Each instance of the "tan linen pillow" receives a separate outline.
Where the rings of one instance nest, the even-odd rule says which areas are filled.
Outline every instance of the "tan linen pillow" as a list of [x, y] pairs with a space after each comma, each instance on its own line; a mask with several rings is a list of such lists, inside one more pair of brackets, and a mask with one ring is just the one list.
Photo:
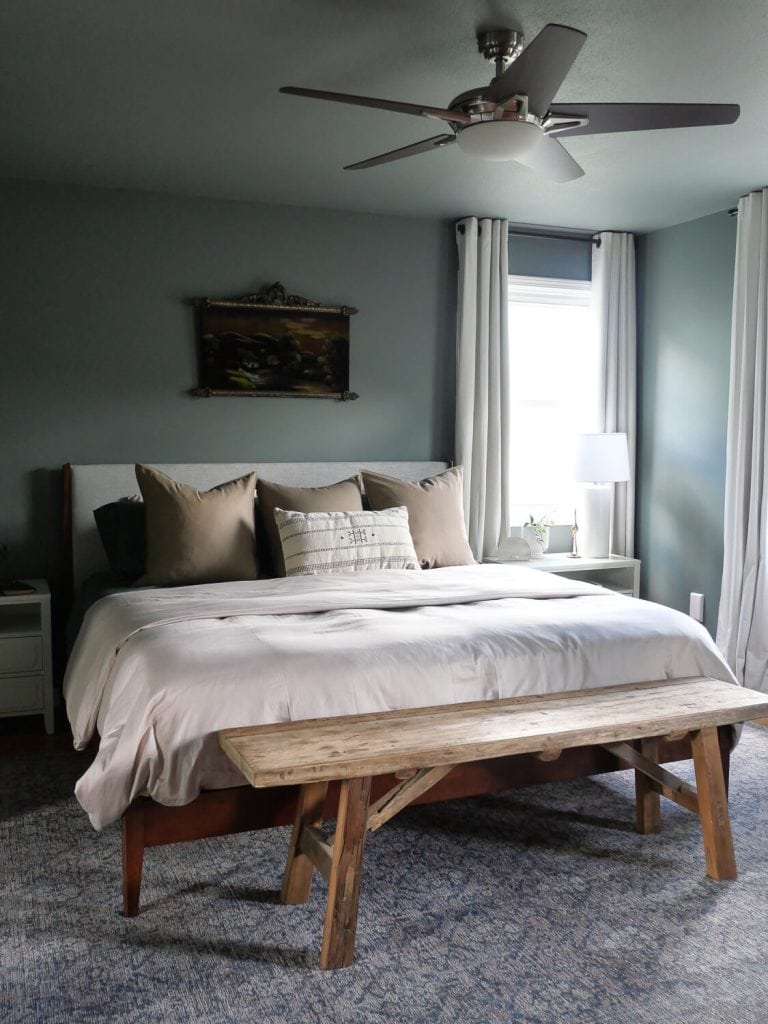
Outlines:
[[355, 512], [363, 509], [359, 477], [355, 476], [331, 485], [307, 488], [286, 486], [259, 479], [257, 483], [257, 492], [262, 521], [266, 531], [274, 570], [277, 575], [284, 576], [285, 572], [280, 536], [275, 520], [274, 512], [276, 508], [306, 513], [315, 512]]
[[417, 483], [362, 469], [364, 488], [372, 509], [378, 510], [401, 505], [407, 507], [411, 534], [422, 569], [474, 563], [474, 558], [467, 539], [463, 507], [463, 467], [455, 467]]
[[187, 584], [258, 578], [258, 571], [254, 548], [254, 498], [256, 475], [251, 474], [202, 492], [191, 486], [179, 483], [151, 466], [135, 465], [135, 473], [145, 504], [146, 526], [146, 558], [145, 573], [135, 585], [156, 585]]
[[339, 512], [315, 512], [305, 513], [275, 509], [274, 516], [281, 540], [286, 576], [345, 573], [387, 569], [420, 570], [409, 529], [407, 508], [400, 507], [379, 511]]

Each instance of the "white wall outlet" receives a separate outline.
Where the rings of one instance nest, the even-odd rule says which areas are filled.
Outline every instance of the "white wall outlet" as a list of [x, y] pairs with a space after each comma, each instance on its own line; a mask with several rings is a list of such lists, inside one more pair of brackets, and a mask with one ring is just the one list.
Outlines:
[[691, 592], [690, 597], [690, 602], [689, 613], [692, 618], [702, 624], [704, 620], [704, 607], [705, 599], [703, 594], [699, 593]]

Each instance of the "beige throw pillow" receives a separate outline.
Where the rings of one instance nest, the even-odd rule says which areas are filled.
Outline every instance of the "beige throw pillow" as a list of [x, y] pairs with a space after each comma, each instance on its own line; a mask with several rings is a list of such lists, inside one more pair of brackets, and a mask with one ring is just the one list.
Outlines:
[[258, 578], [258, 569], [254, 548], [254, 498], [256, 475], [251, 474], [203, 492], [191, 486], [179, 483], [151, 466], [135, 465], [135, 473], [145, 503], [146, 525], [146, 572], [135, 585], [177, 585]]
[[286, 576], [355, 572], [383, 569], [399, 569], [418, 570], [419, 566], [408, 526], [408, 511], [403, 507], [383, 511], [337, 512], [315, 512], [305, 513], [275, 509], [274, 518], [281, 540]]
[[286, 575], [280, 537], [274, 514], [276, 508], [306, 513], [315, 512], [350, 512], [363, 510], [359, 478], [356, 476], [331, 485], [307, 488], [286, 486], [259, 479], [257, 483], [257, 491], [262, 521], [267, 534], [274, 570], [277, 575]]
[[408, 510], [410, 530], [416, 552], [423, 569], [475, 563], [467, 538], [463, 506], [463, 467], [455, 467], [417, 483], [362, 469], [364, 488], [372, 509], [383, 509], [395, 506], [405, 506]]

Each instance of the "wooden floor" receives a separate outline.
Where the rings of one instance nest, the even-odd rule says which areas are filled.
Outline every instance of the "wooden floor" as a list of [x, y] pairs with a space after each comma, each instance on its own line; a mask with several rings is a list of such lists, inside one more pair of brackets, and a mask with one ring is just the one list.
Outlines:
[[57, 715], [55, 721], [55, 732], [50, 735], [46, 733], [41, 715], [0, 719], [0, 757], [17, 755], [59, 751], [72, 749], [73, 741], [71, 732], [67, 723]]

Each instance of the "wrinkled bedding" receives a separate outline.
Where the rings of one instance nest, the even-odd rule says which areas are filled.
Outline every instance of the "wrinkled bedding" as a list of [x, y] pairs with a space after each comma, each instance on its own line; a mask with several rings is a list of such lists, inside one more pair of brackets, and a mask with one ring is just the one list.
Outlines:
[[65, 635], [66, 647], [68, 655], [72, 650], [86, 613], [95, 602], [108, 595], [132, 590], [132, 582], [117, 578], [111, 571], [102, 571], [86, 577], [74, 599], [65, 627]]
[[116, 820], [135, 797], [145, 793], [166, 806], [191, 802], [201, 790], [243, 785], [243, 778], [218, 747], [217, 731], [223, 728], [586, 688], [701, 674], [735, 682], [708, 633], [689, 617], [664, 607], [521, 566], [475, 565], [425, 571], [395, 570], [132, 591], [104, 597], [88, 611], [67, 669], [64, 692], [76, 747], [84, 748], [97, 731], [101, 738], [97, 758], [76, 785], [76, 796], [98, 830]]

